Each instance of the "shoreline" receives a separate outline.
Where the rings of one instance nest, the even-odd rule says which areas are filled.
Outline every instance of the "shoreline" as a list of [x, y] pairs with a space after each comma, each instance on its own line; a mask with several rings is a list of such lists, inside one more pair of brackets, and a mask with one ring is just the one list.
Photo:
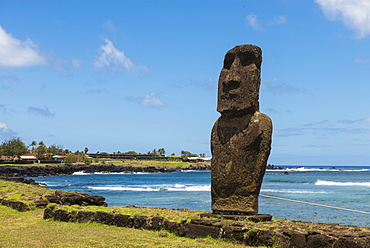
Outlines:
[[28, 166], [14, 166], [12, 165], [0, 166], [0, 179], [10, 179], [30, 177], [51, 176], [71, 175], [74, 173], [82, 171], [85, 173], [94, 173], [99, 172], [104, 173], [164, 173], [175, 172], [181, 170], [210, 170], [210, 166], [202, 164], [198, 166], [191, 165], [187, 167], [176, 168], [164, 167], [159, 168], [154, 166], [131, 166], [109, 165], [105, 165], [102, 164], [98, 165], [77, 165], [67, 166], [63, 165], [51, 166], [40, 166], [36, 165]]
[[[81, 206], [76, 208], [74, 204], [60, 193], [51, 196], [43, 196], [48, 200], [56, 198], [53, 205], [45, 204], [44, 218], [50, 218], [64, 222], [80, 222], [91, 221], [104, 224], [151, 230], [154, 224], [158, 226], [169, 226], [163, 229], [181, 237], [202, 238], [209, 236], [216, 238], [227, 239], [231, 241], [254, 246], [262, 245], [280, 247], [311, 247], [315, 244], [320, 244], [320, 247], [332, 247], [336, 245], [343, 247], [370, 247], [370, 228], [361, 228], [349, 225], [328, 224], [300, 221], [274, 220], [254, 223], [231, 216], [218, 219], [209, 218], [210, 213], [201, 214], [186, 221], [175, 222], [166, 220], [159, 212], [139, 217], [134, 214], [124, 214], [129, 224], [121, 220], [123, 215], [116, 212], [121, 208], [138, 208], [134, 206], [120, 207], [100, 207], [96, 210], [91, 211], [88, 207]], [[143, 172], [164, 173], [182, 170], [206, 170], [208, 166], [191, 166], [179, 168], [158, 168], [153, 166], [141, 167], [109, 165], [77, 165], [73, 166], [0, 166], [0, 176], [12, 181], [19, 180], [24, 183], [40, 185], [32, 179], [24, 179], [23, 177], [51, 176], [68, 175], [80, 171], [87, 173], [102, 172], [117, 172], [128, 173]], [[2, 196], [1, 203], [8, 206], [13, 202], [6, 200], [8, 196]], [[84, 202], [91, 197], [98, 197], [96, 196], [84, 195]], [[67, 206], [63, 205], [61, 199], [67, 202]], [[24, 194], [30, 194], [28, 190], [23, 190]], [[76, 199], [76, 195], [71, 195], [70, 199]], [[161, 209], [165, 212], [172, 209]], [[21, 204], [16, 202], [12, 204]]]
[[[44, 218], [64, 222], [82, 223], [87, 222], [93, 222], [113, 226], [172, 233], [177, 236], [196, 239], [208, 237], [208, 236], [254, 247], [258, 246], [279, 247], [352, 247], [370, 247], [370, 228], [361, 228], [349, 225], [328, 224], [298, 221], [292, 221], [277, 219], [256, 222], [247, 220], [248, 216], [228, 216], [216, 215], [183, 209], [174, 210], [161, 208], [150, 208], [130, 206], [122, 207], [111, 207], [92, 205], [87, 206], [71, 204], [71, 200], [79, 202], [74, 194], [62, 191], [55, 192], [52, 190], [37, 186], [22, 186], [22, 184], [12, 182], [3, 184], [0, 193], [1, 204], [10, 206], [15, 203], [34, 204], [43, 200], [49, 200], [56, 199], [55, 203], [44, 205]], [[64, 203], [59, 200], [65, 199], [69, 194], [69, 200]], [[20, 195], [27, 198], [26, 200], [16, 199]], [[174, 212], [181, 217], [171, 217]], [[32, 192], [42, 190], [42, 192], [36, 194]], [[87, 196], [83, 194], [85, 202]], [[98, 200], [100, 205], [102, 199]], [[34, 207], [29, 209], [33, 211]]]

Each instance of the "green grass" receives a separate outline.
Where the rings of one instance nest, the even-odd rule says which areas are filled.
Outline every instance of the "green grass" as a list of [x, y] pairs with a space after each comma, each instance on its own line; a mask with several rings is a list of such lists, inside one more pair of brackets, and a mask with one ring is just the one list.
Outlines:
[[[165, 168], [178, 169], [182, 169], [190, 167], [190, 165], [196, 166], [203, 165], [210, 165], [210, 162], [193, 163], [178, 161], [179, 160], [174, 161], [150, 160], [134, 160], [106, 159], [98, 159], [98, 162], [95, 162], [95, 159], [92, 159], [92, 164], [95, 165], [99, 165], [104, 164], [108, 165], [112, 164], [117, 166], [121, 166], [130, 167], [128, 166], [137, 167], [148, 167]], [[63, 163], [49, 164], [45, 163], [47, 164], [0, 164], [0, 166], [26, 166], [30, 167], [37, 166], [60, 166], [65, 164]]]
[[94, 162], [94, 158], [92, 164], [101, 164], [103, 160], [105, 164], [113, 164], [113, 165], [129, 167], [129, 166], [136, 167], [148, 167], [165, 168], [180, 169], [187, 168], [191, 165], [210, 165], [210, 162], [204, 162], [195, 164], [193, 163], [179, 161], [175, 161], [149, 160], [130, 160], [108, 159], [99, 159], [98, 163]]
[[35, 201], [41, 199], [45, 199], [45, 195], [54, 194], [55, 190], [42, 187], [38, 186], [30, 185], [22, 183], [18, 183], [10, 181], [0, 180], [0, 199], [9, 200], [14, 200], [23, 202], [31, 209], [35, 208]]
[[0, 205], [0, 247], [98, 247], [217, 247], [231, 247], [245, 247], [245, 246], [208, 238], [196, 240], [178, 237], [168, 232], [166, 237], [160, 237], [159, 232], [133, 229], [134, 228], [124, 228], [94, 223], [68, 223], [42, 219], [43, 211], [39, 210], [24, 212], [20, 212]]
[[75, 205], [71, 206], [58, 206], [57, 209], [65, 210], [70, 212], [73, 211], [89, 211], [94, 212], [101, 211], [105, 212], [118, 214], [129, 215], [132, 217], [137, 216], [144, 216], [153, 217], [158, 216], [163, 217], [166, 219], [175, 221], [179, 222], [184, 221], [189, 221], [195, 218], [199, 218], [199, 214], [203, 212], [198, 211], [183, 209], [171, 209], [157, 208], [135, 207], [111, 207], [89, 206], [82, 207]]

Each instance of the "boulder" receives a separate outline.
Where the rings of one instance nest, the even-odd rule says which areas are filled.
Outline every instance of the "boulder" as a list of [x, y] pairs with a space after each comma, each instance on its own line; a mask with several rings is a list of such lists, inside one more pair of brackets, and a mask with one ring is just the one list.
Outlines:
[[77, 222], [83, 223], [81, 222], [86, 222], [93, 221], [95, 218], [95, 214], [96, 214], [95, 212], [87, 211], [78, 211], [77, 214], [77, 218], [76, 216]]
[[101, 211], [97, 211], [95, 214], [94, 219], [95, 222], [103, 224], [111, 225], [115, 225], [115, 218], [114, 214], [106, 212]]
[[23, 202], [14, 200], [8, 200], [0, 199], [0, 202], [2, 205], [10, 207], [19, 211], [26, 211], [30, 210], [29, 206]]
[[135, 216], [134, 219], [133, 223], [133, 227], [136, 229], [145, 229], [147, 226], [148, 221], [148, 217], [146, 216]]
[[164, 220], [166, 220], [162, 217], [156, 216], [154, 217], [153, 217], [149, 220], [148, 225], [148, 229], [151, 230], [159, 231], [159, 230], [163, 229], [164, 225]]
[[117, 226], [122, 227], [132, 228], [133, 226], [133, 218], [130, 217], [130, 215], [115, 214], [115, 220], [114, 220]]
[[51, 203], [55, 203], [63, 205], [74, 205], [87, 206], [91, 205], [100, 206], [107, 206], [107, 203], [105, 203], [105, 198], [101, 196], [84, 194], [82, 193], [75, 193], [59, 191], [57, 191], [53, 194], [45, 196], [47, 200]]

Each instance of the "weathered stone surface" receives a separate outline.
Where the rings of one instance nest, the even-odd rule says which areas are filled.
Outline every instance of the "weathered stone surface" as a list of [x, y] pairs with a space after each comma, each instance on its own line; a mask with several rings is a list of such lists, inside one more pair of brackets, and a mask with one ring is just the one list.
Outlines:
[[95, 212], [85, 211], [79, 211], [77, 214], [77, 218], [76, 216], [77, 222], [86, 222], [93, 221], [95, 217]]
[[178, 236], [182, 236], [181, 237], [185, 235], [185, 229], [178, 223], [177, 222], [165, 219], [164, 222], [164, 227], [163, 229], [175, 234]]
[[147, 226], [148, 221], [148, 217], [146, 216], [135, 216], [133, 222], [133, 227], [137, 229], [145, 229]]
[[10, 207], [19, 211], [26, 211], [30, 210], [28, 205], [27, 205], [24, 203], [20, 201], [12, 200], [6, 200], [0, 199], [0, 202], [2, 205]]
[[37, 201], [36, 199], [35, 204], [37, 208], [45, 208], [50, 202], [44, 199], [40, 199], [38, 200]]
[[52, 212], [54, 213], [53, 214], [54, 220], [58, 221], [67, 222], [69, 221], [69, 212], [65, 210], [56, 210]]
[[222, 229], [222, 234], [221, 238], [226, 239], [232, 240], [243, 241], [244, 240], [244, 236], [246, 231], [247, 230], [241, 227], [231, 226], [225, 225]]
[[[278, 247], [284, 247], [289, 248], [290, 244], [289, 238], [279, 233], [269, 230], [253, 230], [251, 231], [250, 231], [246, 239], [246, 244], [252, 246], [259, 246]], [[310, 247], [314, 247], [316, 246], [312, 246]]]
[[307, 242], [306, 237], [306, 235], [302, 233], [295, 231], [288, 230], [283, 232], [283, 234], [289, 238], [290, 238], [290, 243], [291, 241], [290, 247], [293, 248], [300, 248], [305, 247]]
[[190, 238], [204, 238], [208, 236], [212, 237], [213, 238], [219, 238], [220, 234], [220, 229], [216, 227], [211, 226], [201, 225], [190, 223], [188, 226], [185, 237]]
[[101, 211], [97, 211], [95, 215], [94, 221], [98, 223], [100, 223], [110, 225], [115, 225], [115, 221], [114, 214]]
[[133, 225], [133, 217], [132, 219], [129, 215], [115, 214], [115, 222], [117, 226], [122, 227], [126, 227], [131, 228]]
[[148, 229], [150, 230], [154, 230], [158, 231], [162, 229], [163, 229], [164, 225], [164, 220], [166, 220], [162, 217], [154, 216], [156, 217], [153, 217], [149, 220], [148, 225]]
[[215, 214], [254, 214], [258, 212], [258, 197], [267, 162], [271, 147], [272, 123], [269, 117], [259, 112], [260, 69], [262, 60], [262, 52], [259, 47], [251, 45], [242, 45], [232, 48], [225, 56], [224, 65], [220, 74], [218, 86], [218, 102], [217, 111], [222, 114], [215, 123], [212, 130], [211, 139], [212, 161], [212, 209]]
[[45, 196], [50, 203], [55, 203], [63, 205], [77, 205], [86, 206], [90, 205], [101, 206], [107, 206], [107, 203], [104, 202], [105, 198], [101, 196], [84, 194], [82, 193], [75, 193], [59, 191], [57, 191], [53, 194]]
[[310, 247], [325, 248], [333, 247], [333, 243], [335, 242], [335, 239], [325, 235], [321, 234], [317, 234], [315, 235], [309, 235], [307, 238], [307, 243], [306, 247]]
[[240, 215], [232, 215], [230, 214], [224, 215], [209, 213], [204, 213], [200, 214], [200, 217], [209, 218], [213, 217], [214, 218], [220, 218], [232, 220], [243, 221], [262, 222], [270, 221], [272, 219], [272, 215], [262, 214], [258, 214]]

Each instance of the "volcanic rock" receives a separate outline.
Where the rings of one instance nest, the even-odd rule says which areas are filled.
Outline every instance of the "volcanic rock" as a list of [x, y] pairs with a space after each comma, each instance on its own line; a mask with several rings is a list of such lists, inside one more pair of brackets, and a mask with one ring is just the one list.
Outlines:
[[262, 52], [259, 47], [252, 45], [241, 45], [229, 50], [225, 56], [224, 65], [221, 71], [218, 84], [218, 100], [217, 111], [222, 114], [215, 123], [212, 130], [211, 139], [212, 161], [212, 209], [214, 214], [256, 214], [258, 210], [258, 197], [267, 162], [271, 147], [272, 123], [268, 116], [259, 112], [259, 100], [260, 74], [262, 59]]

